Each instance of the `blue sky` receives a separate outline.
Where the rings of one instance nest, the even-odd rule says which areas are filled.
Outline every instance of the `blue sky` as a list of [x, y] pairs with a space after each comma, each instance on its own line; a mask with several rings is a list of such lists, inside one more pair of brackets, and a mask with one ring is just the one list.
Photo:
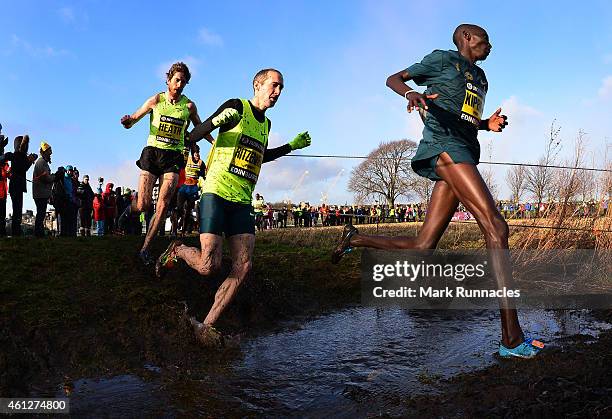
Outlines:
[[[366, 154], [383, 141], [405, 138], [420, 140], [421, 124], [417, 116], [406, 114], [404, 100], [385, 87], [385, 77], [418, 61], [434, 49], [452, 49], [451, 34], [457, 24], [467, 22], [479, 24], [488, 30], [494, 51], [482, 65], [491, 84], [484, 109], [487, 116], [501, 105], [511, 124], [502, 135], [483, 134], [480, 141], [492, 144], [493, 161], [535, 162], [543, 150], [547, 131], [555, 118], [561, 127], [565, 155], [569, 155], [578, 129], [585, 129], [595, 165], [602, 166], [607, 144], [612, 143], [612, 129], [608, 123], [612, 110], [612, 5], [605, 1], [574, 3], [557, 1], [492, 3], [488, 2], [420, 2], [364, 1], [312, 2], [303, 1], [165, 2], [97, 1], [25, 1], [4, 3], [0, 41], [0, 121], [9, 137], [28, 132], [36, 149], [42, 138], [54, 147], [52, 168], [71, 163], [93, 178], [102, 176], [118, 185], [136, 186], [138, 170], [134, 163], [146, 141], [148, 127], [145, 119], [129, 131], [118, 124], [121, 115], [133, 112], [151, 94], [165, 89], [163, 74], [172, 62], [182, 60], [190, 65], [193, 76], [184, 93], [195, 101], [203, 120], [225, 100], [232, 97], [250, 97], [252, 75], [263, 67], [278, 67], [285, 75], [285, 88], [278, 104], [267, 113], [273, 123], [271, 145], [282, 145], [299, 132], [309, 129], [314, 143], [304, 154]], [[264, 166], [257, 189], [269, 200], [318, 201], [337, 176], [337, 183], [329, 192], [329, 201], [341, 203], [353, 201], [345, 187], [354, 161], [284, 158]], [[504, 191], [504, 168], [496, 169], [497, 181]], [[32, 199], [26, 199], [25, 208], [33, 208]]]

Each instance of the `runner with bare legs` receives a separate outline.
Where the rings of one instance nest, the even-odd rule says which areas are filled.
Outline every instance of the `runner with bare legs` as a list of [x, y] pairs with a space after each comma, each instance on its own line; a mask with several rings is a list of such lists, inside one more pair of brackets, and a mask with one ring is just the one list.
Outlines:
[[[418, 174], [436, 182], [434, 187], [423, 226], [416, 237], [388, 237], [359, 234], [358, 230], [350, 224], [346, 226], [340, 241], [332, 255], [332, 262], [337, 263], [353, 247], [367, 247], [381, 249], [435, 249], [458, 206], [460, 201], [474, 217], [484, 235], [487, 249], [493, 249], [490, 253], [492, 268], [499, 287], [512, 281], [512, 270], [508, 253], [508, 225], [499, 212], [488, 188], [476, 166], [479, 162], [480, 150], [477, 135], [479, 128], [500, 133], [507, 124], [507, 119], [498, 108], [489, 119], [481, 120], [488, 83], [483, 70], [474, 63], [486, 59], [492, 48], [485, 30], [475, 25], [463, 24], [456, 28], [452, 38], [459, 51], [433, 51], [420, 62], [387, 78], [387, 86], [408, 100], [408, 112], [421, 109], [424, 120], [423, 138], [412, 161], [412, 168]], [[519, 323], [517, 312], [506, 299], [500, 299], [501, 327], [502, 336], [499, 351], [500, 356], [527, 358], [535, 356], [543, 343], [525, 338]], [[427, 85], [427, 90], [423, 93], [417, 92], [405, 84], [412, 79], [417, 85]]]
[[166, 91], [153, 95], [135, 112], [131, 115], [126, 115], [121, 118], [121, 123], [126, 129], [130, 128], [146, 115], [150, 114], [150, 128], [146, 146], [136, 164], [141, 170], [138, 189], [137, 199], [132, 202], [130, 212], [136, 216], [152, 207], [152, 196], [154, 186], [159, 179], [160, 185], [159, 192], [154, 215], [146, 234], [143, 245], [138, 254], [139, 258], [145, 266], [150, 266], [155, 262], [149, 253], [150, 244], [160, 228], [164, 226], [169, 202], [175, 191], [177, 184], [179, 171], [184, 165], [182, 151], [185, 144], [185, 137], [190, 121], [195, 126], [201, 123], [195, 103], [182, 94], [184, 88], [190, 80], [191, 75], [187, 66], [180, 61], [172, 65], [167, 73]]
[[207, 277], [220, 269], [222, 255], [223, 235], [227, 238], [232, 264], [230, 273], [216, 293], [214, 303], [202, 323], [192, 318], [192, 324], [198, 341], [206, 346], [219, 345], [223, 340], [221, 334], [213, 327], [232, 301], [251, 270], [255, 238], [255, 222], [252, 203], [252, 196], [262, 164], [276, 159], [298, 149], [309, 146], [311, 142], [308, 132], [299, 133], [290, 143], [268, 150], [268, 141], [271, 123], [264, 113], [276, 104], [284, 86], [283, 75], [276, 69], [265, 69], [258, 72], [253, 79], [253, 99], [230, 99], [220, 106], [217, 111], [192, 131], [190, 138], [197, 142], [219, 127], [219, 133], [211, 151], [206, 165], [207, 171], [199, 206], [200, 248], [189, 247], [178, 241], [173, 241], [165, 252], [157, 260], [156, 271], [159, 276], [180, 258], [201, 275]]

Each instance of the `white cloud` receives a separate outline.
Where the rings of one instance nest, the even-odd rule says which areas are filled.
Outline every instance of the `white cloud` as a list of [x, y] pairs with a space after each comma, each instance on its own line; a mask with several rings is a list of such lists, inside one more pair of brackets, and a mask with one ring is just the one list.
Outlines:
[[40, 47], [36, 46], [14, 34], [12, 34], [11, 39], [11, 45], [13, 50], [19, 50], [24, 52], [32, 57], [37, 58], [57, 57], [69, 55], [69, 51], [64, 49], [58, 49], [50, 46]]
[[198, 73], [198, 69], [201, 62], [200, 60], [190, 55], [179, 58], [166, 61], [158, 65], [156, 69], [156, 73], [161, 80], [165, 82], [166, 80], [166, 74], [170, 68], [172, 64], [177, 62], [181, 62], [185, 63], [188, 67], [192, 77]]
[[64, 24], [70, 25], [78, 29], [83, 29], [89, 20], [89, 16], [86, 12], [69, 7], [62, 7], [57, 10], [57, 14]]
[[[528, 105], [519, 102], [519, 99], [515, 96], [511, 96], [511, 97], [503, 101], [501, 105], [502, 113], [506, 115], [518, 124], [532, 118], [542, 116], [542, 112]], [[487, 118], [490, 115], [486, 115]]]
[[322, 194], [327, 193], [329, 199], [335, 202], [338, 198], [338, 190], [344, 187], [340, 184], [345, 182], [350, 171], [344, 168], [336, 161], [332, 159], [320, 159], [293, 157], [284, 157], [275, 161], [263, 164], [256, 191], [264, 195], [266, 201], [276, 201], [289, 200], [293, 202], [308, 201], [312, 203], [320, 203]]
[[602, 84], [598, 92], [599, 97], [602, 98], [606, 99], [608, 98], [612, 98], [612, 75], [606, 77], [602, 80]]
[[75, 13], [73, 9], [69, 7], [61, 7], [57, 12], [61, 19], [66, 23], [72, 23], [76, 20]]
[[220, 35], [217, 34], [209, 29], [202, 27], [198, 32], [198, 39], [202, 44], [214, 46], [222, 46], [224, 42]]
[[103, 189], [104, 189], [107, 183], [113, 183], [115, 187], [122, 186], [129, 187], [132, 189], [137, 189], [140, 170], [135, 164], [133, 160], [124, 160], [115, 165], [96, 166], [90, 173], [85, 169], [79, 168], [81, 175], [89, 174], [93, 185], [98, 186], [98, 177], [102, 176], [104, 178]]

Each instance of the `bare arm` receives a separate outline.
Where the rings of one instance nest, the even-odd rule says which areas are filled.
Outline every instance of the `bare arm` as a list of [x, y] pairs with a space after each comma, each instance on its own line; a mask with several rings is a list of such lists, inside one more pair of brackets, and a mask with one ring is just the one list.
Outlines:
[[414, 109], [420, 107], [427, 110], [428, 108], [425, 101], [427, 99], [435, 100], [439, 94], [426, 95], [418, 92], [406, 85], [406, 82], [412, 79], [407, 70], [403, 70], [394, 74], [393, 74], [387, 78], [386, 85], [398, 94], [404, 97], [408, 102], [408, 112], [410, 112]]
[[159, 100], [159, 93], [146, 100], [144, 104], [137, 110], [131, 115], [124, 115], [121, 119], [121, 124], [127, 129], [131, 128], [134, 125], [145, 115], [149, 113], [158, 102]]

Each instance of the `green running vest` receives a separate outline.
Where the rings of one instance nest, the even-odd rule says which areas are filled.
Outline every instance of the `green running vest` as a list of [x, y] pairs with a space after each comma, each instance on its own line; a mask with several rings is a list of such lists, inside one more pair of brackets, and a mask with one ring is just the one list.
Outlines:
[[168, 150], [182, 151], [184, 147], [184, 138], [186, 129], [189, 123], [190, 113], [187, 107], [189, 100], [186, 96], [182, 95], [180, 99], [176, 104], [172, 104], [167, 100], [165, 92], [159, 94], [159, 101], [152, 110], [150, 117], [150, 131], [146, 145], [161, 149]]
[[263, 156], [268, 140], [268, 126], [267, 119], [262, 123], [256, 120], [253, 114], [248, 100], [240, 99], [243, 105], [242, 120], [232, 129], [219, 134], [208, 157], [206, 178], [203, 189], [203, 193], [212, 193], [232, 202], [251, 205], [252, 196], [259, 174], [263, 160]]

